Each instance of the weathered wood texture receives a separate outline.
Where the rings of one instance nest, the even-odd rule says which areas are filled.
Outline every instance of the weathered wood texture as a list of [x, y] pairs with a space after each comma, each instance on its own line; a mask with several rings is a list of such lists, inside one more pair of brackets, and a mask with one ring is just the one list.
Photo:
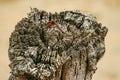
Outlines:
[[77, 11], [65, 11], [58, 13], [54, 13], [54, 14], [46, 12], [47, 11], [39, 11], [38, 9], [34, 8], [33, 8], [29, 14], [28, 12], [28, 18], [23, 18], [20, 22], [19, 21], [15, 27], [15, 29], [11, 35], [10, 39], [9, 50], [8, 49], [9, 54], [11, 73], [11, 77], [10, 75], [9, 80], [91, 80], [93, 75], [96, 71], [97, 67], [96, 68], [97, 63], [103, 55], [105, 51], [105, 46], [104, 42], [108, 29], [96, 21], [96, 18], [89, 14], [83, 14]]

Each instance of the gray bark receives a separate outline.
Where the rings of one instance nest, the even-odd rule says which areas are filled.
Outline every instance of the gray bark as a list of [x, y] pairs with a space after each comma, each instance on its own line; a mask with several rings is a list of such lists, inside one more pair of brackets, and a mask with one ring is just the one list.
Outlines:
[[10, 40], [9, 50], [8, 50], [10, 62], [11, 75], [8, 80], [91, 80], [93, 75], [95, 72], [97, 68], [96, 66], [98, 62], [102, 57], [104, 54], [105, 50], [105, 46], [104, 42], [108, 29], [97, 22], [95, 17], [89, 14], [83, 14], [77, 11], [65, 11], [58, 13], [54, 13], [54, 14], [46, 12], [47, 11], [41, 11], [35, 8], [33, 8], [29, 14], [28, 12], [28, 18], [23, 18], [20, 22], [19, 21], [15, 27], [15, 29], [11, 35]]

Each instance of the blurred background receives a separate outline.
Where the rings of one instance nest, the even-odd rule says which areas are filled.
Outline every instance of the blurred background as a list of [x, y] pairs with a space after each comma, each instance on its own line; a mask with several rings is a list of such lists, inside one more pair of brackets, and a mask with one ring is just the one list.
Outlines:
[[102, 22], [101, 23], [109, 28], [109, 31], [106, 37], [106, 42], [105, 40], [106, 46], [106, 52], [104, 56], [97, 65], [98, 69], [94, 75], [93, 78], [93, 80], [120, 80], [120, 40], [120, 0], [0, 0], [0, 80], [8, 80], [10, 70], [8, 64], [9, 66], [8, 52], [9, 42], [9, 38], [11, 34], [11, 33], [14, 29], [15, 25], [24, 17], [26, 17], [28, 12], [30, 12], [30, 7], [35, 7], [39, 9], [45, 10], [50, 12], [54, 12], [57, 11], [57, 12], [65, 10], [79, 10], [82, 12], [86, 13], [90, 13], [97, 17], [98, 22]]

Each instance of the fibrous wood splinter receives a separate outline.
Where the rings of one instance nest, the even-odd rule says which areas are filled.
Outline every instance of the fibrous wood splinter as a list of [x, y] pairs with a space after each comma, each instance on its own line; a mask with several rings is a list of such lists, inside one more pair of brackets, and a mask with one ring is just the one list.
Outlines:
[[71, 11], [65, 11], [58, 13], [53, 14], [49, 14], [49, 12], [38, 10], [37, 8], [33, 8], [26, 18], [23, 18], [15, 27], [15, 29], [11, 35], [10, 39], [10, 43], [8, 52], [10, 61], [11, 76], [10, 76], [9, 80], [91, 80], [93, 75], [97, 68], [96, 65], [100, 59], [101, 59], [104, 54], [105, 50], [105, 46], [104, 42], [108, 29], [104, 27], [98, 23], [95, 17], [91, 15], [87, 14], [83, 14], [79, 12]]

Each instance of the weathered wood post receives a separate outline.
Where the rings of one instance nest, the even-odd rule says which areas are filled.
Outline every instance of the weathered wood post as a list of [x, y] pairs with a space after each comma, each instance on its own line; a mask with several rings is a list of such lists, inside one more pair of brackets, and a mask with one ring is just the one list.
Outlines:
[[89, 14], [83, 14], [77, 11], [65, 11], [58, 13], [54, 13], [54, 14], [46, 12], [47, 11], [39, 11], [38, 9], [34, 8], [33, 8], [29, 14], [28, 12], [28, 17], [24, 18], [19, 22], [16, 24], [15, 29], [11, 35], [8, 53], [9, 53], [9, 58], [11, 62], [9, 66], [10, 66], [11, 71], [11, 75], [8, 80], [91, 80], [93, 75], [96, 71], [97, 67], [96, 68], [97, 63], [104, 54], [105, 50], [105, 46], [104, 42], [108, 29], [96, 21], [96, 18]]

